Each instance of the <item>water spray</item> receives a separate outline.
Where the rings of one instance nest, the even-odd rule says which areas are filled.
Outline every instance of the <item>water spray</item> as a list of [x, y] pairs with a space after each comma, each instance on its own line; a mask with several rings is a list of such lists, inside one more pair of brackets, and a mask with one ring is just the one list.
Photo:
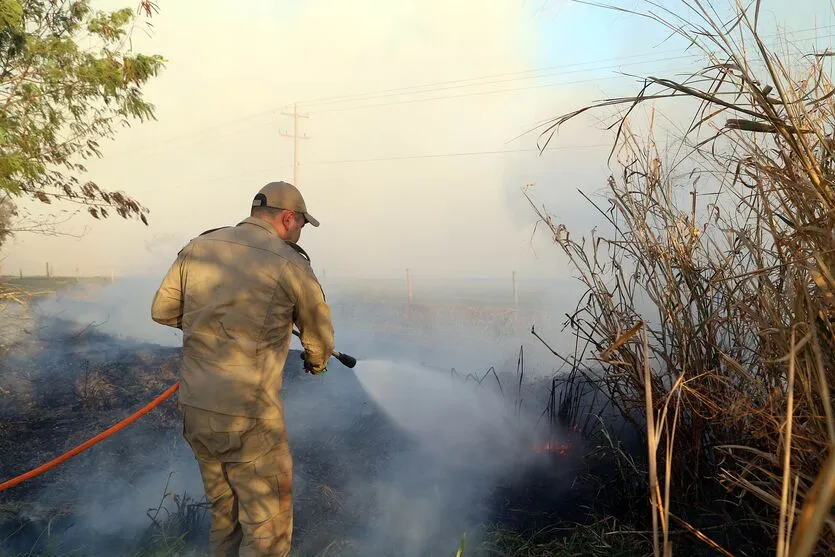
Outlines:
[[[342, 353], [334, 350], [331, 355], [344, 365], [349, 368], [354, 368], [357, 362], [356, 358], [347, 354]], [[301, 339], [300, 334], [297, 330], [293, 329], [293, 334]]]

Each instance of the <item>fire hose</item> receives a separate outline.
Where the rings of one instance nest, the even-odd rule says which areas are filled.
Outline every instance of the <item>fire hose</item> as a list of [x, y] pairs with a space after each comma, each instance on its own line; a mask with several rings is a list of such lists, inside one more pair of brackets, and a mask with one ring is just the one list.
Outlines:
[[[133, 414], [92, 438], [50, 461], [38, 467], [7, 481], [0, 483], [0, 492], [7, 490], [27, 480], [37, 476], [61, 464], [121, 430], [133, 423], [171, 397], [179, 389], [180, 385], [178, 381], [144, 407]], [[354, 357], [335, 351], [331, 354], [347, 367], [352, 368], [356, 365], [357, 361]], [[293, 329], [293, 334], [300, 336], [297, 331]]]
[[179, 387], [179, 382], [177, 382], [150, 403], [132, 415], [99, 434], [71, 450], [48, 462], [30, 471], [2, 483], [0, 483], [0, 492], [15, 486], [25, 481], [41, 474], [59, 465], [87, 449], [131, 424], [152, 410], [171, 396]]

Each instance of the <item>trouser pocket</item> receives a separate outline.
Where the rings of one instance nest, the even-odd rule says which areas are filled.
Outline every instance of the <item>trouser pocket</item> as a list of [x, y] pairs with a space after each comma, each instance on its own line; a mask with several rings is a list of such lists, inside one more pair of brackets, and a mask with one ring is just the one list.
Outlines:
[[238, 507], [238, 518], [243, 534], [241, 549], [241, 556], [266, 556], [287, 555], [290, 549], [293, 529], [292, 486], [292, 460], [286, 443], [278, 446], [251, 462], [231, 465], [227, 467], [228, 476], [237, 497]]
[[218, 460], [224, 462], [248, 462], [268, 451], [271, 447], [270, 440], [262, 436], [258, 420], [254, 418], [226, 415], [186, 406], [183, 415], [183, 435], [194, 451], [198, 459], [207, 460]]

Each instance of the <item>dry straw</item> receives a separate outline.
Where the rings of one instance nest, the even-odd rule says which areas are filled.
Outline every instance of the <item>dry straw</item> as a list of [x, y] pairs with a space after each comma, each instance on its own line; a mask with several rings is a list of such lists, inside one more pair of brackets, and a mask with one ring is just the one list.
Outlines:
[[[680, 80], [648, 77], [638, 96], [603, 101], [557, 118], [544, 127], [545, 146], [557, 127], [590, 110], [618, 109], [614, 150], [620, 171], [608, 181], [605, 204], [594, 204], [611, 227], [611, 235], [578, 240], [534, 205], [589, 291], [570, 323], [579, 339], [595, 346], [611, 403], [647, 434], [649, 481], [656, 555], [671, 555], [670, 530], [681, 527], [725, 556], [735, 553], [671, 512], [671, 508], [716, 508], [720, 497], [734, 504], [770, 534], [777, 557], [835, 554], [835, 518], [831, 513], [835, 492], [835, 421], [831, 403], [835, 369], [835, 207], [834, 172], [835, 94], [828, 69], [830, 52], [798, 53], [788, 45], [779, 56], [765, 45], [758, 30], [761, 2], [738, 4], [731, 19], [720, 20], [718, 8], [707, 1], [682, 1], [682, 15], [651, 2], [646, 15], [702, 50], [707, 61], [701, 70]], [[680, 98], [695, 107], [685, 131], [675, 142], [658, 145], [655, 105]], [[637, 132], [639, 114], [647, 115], [645, 132]]]

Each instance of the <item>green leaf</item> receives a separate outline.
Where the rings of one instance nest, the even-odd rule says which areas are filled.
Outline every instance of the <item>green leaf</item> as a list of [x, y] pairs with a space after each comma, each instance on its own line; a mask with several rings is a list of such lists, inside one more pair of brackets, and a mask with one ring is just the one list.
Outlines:
[[23, 30], [24, 12], [21, 2], [17, 0], [0, 0], [0, 26], [10, 29], [12, 31], [18, 32]]
[[458, 550], [456, 554], [456, 557], [463, 557], [464, 554], [466, 550], [467, 542], [467, 535], [465, 532], [464, 534], [458, 548]]
[[50, 203], [60, 201], [87, 204], [92, 216], [104, 218], [113, 213], [147, 223], [146, 209], [122, 192], [108, 192], [78, 179], [87, 170], [79, 162], [91, 157], [101, 157], [101, 139], [114, 137], [116, 127], [154, 118], [154, 106], [145, 99], [143, 87], [159, 74], [165, 62], [161, 55], [132, 52], [128, 39], [138, 15], [129, 7], [112, 11], [91, 10], [89, 0], [66, 2], [22, 2], [18, 0], [0, 0], [0, 157], [0, 190]]

